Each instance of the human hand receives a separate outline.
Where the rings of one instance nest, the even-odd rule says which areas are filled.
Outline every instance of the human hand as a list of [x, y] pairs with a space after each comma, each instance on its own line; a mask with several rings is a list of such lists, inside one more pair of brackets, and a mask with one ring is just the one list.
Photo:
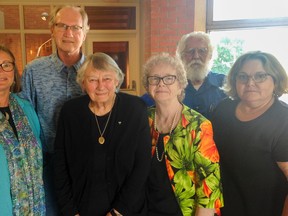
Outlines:
[[106, 216], [124, 216], [117, 211], [118, 210], [113, 209], [111, 209], [110, 212], [107, 213]]

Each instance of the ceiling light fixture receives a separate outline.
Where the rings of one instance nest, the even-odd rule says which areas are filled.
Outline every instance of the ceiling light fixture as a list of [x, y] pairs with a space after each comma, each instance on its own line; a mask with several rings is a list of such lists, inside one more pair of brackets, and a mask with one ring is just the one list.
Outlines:
[[46, 21], [48, 17], [49, 16], [47, 12], [43, 12], [41, 15], [41, 19], [44, 21]]

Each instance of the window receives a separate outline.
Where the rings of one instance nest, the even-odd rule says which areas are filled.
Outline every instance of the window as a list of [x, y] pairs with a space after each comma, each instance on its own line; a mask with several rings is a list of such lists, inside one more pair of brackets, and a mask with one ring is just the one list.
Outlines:
[[[282, 0], [267, 1], [261, 0], [244, 0], [240, 1], [232, 0], [207, 0], [207, 21], [206, 25], [207, 31], [211, 36], [215, 49], [215, 55], [212, 69], [217, 72], [226, 74], [238, 56], [245, 52], [255, 50], [259, 50], [271, 53], [279, 60], [288, 73], [288, 60], [287, 55], [288, 45], [287, 41], [288, 35], [288, 18], [287, 14], [288, 8], [288, 0]], [[284, 95], [281, 99], [288, 102], [288, 96]]]

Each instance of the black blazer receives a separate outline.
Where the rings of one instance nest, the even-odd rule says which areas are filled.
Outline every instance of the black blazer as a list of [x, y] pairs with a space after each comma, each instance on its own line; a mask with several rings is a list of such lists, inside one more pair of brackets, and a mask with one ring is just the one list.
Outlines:
[[[151, 142], [150, 131], [148, 122], [147, 109], [144, 103], [139, 97], [130, 95], [118, 92], [111, 115], [109, 131], [110, 136], [105, 139], [110, 141], [107, 149], [105, 158], [106, 168], [106, 178], [111, 207], [116, 209], [125, 216], [130, 215], [146, 215], [145, 198], [144, 189], [147, 177], [149, 173], [151, 154]], [[97, 145], [98, 139], [95, 135], [95, 131], [91, 130], [93, 123], [95, 129], [95, 119], [93, 114], [88, 107], [90, 100], [89, 96], [85, 95], [71, 100], [65, 103], [60, 114], [55, 142], [54, 164], [55, 184], [58, 201], [62, 214], [71, 216], [79, 213], [78, 205], [84, 190], [89, 190], [85, 185], [91, 174], [89, 167], [93, 165], [93, 146]], [[102, 197], [95, 197], [95, 201], [92, 201], [93, 205], [97, 205], [97, 200]]]

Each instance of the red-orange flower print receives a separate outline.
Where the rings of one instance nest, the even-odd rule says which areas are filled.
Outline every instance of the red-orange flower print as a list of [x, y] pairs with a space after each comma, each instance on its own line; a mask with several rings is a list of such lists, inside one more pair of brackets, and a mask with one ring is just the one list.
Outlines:
[[196, 134], [195, 130], [192, 130], [191, 133], [192, 143], [195, 138], [196, 136]]
[[215, 205], [214, 203], [216, 214], [219, 216], [221, 216], [221, 213], [220, 208], [223, 206], [220, 199], [219, 198], [215, 201]]
[[211, 123], [209, 121], [205, 121], [200, 125], [201, 131], [201, 138], [200, 147], [199, 151], [201, 152], [203, 156], [207, 158], [213, 162], [219, 162], [219, 154], [214, 141], [213, 138], [213, 132]]
[[156, 146], [158, 140], [159, 134], [154, 130], [153, 129], [151, 134], [152, 138], [152, 145], [155, 146]]
[[[154, 155], [155, 151], [155, 147], [157, 143], [159, 135], [157, 132], [158, 131], [155, 131], [153, 127], [151, 127], [151, 131], [152, 143], [152, 153], [151, 151], [152, 156]], [[153, 125], [153, 121], [151, 121], [150, 122], [151, 118], [149, 118], [149, 124], [152, 125]]]
[[203, 186], [204, 194], [209, 198], [212, 191], [211, 190], [208, 186], [205, 180], [203, 180]]
[[195, 171], [187, 171], [188, 176], [189, 176], [193, 183], [197, 182], [194, 180], [196, 180], [195, 176], [196, 178]]
[[186, 128], [186, 127], [189, 123], [189, 122], [182, 113], [182, 118], [181, 116], [182, 122], [182, 127], [185, 128]]
[[149, 118], [149, 126], [151, 127], [153, 123], [153, 119], [151, 118]]
[[168, 174], [168, 176], [170, 180], [173, 179], [174, 175], [174, 172], [172, 168], [169, 160], [166, 160], [166, 166]]
[[163, 137], [163, 140], [164, 146], [167, 144], [170, 138], [170, 137], [171, 136], [167, 135]]

